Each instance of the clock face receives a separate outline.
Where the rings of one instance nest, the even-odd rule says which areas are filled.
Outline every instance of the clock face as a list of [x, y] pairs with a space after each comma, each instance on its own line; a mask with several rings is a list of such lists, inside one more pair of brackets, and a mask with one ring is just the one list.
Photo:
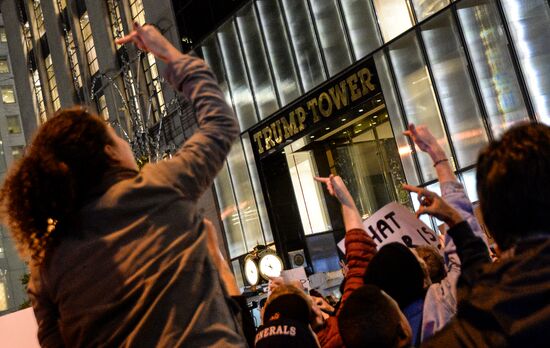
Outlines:
[[247, 280], [250, 285], [255, 285], [258, 283], [259, 279], [259, 273], [258, 268], [255, 261], [254, 260], [249, 258], [245, 260], [244, 270], [245, 272], [245, 276]]
[[267, 279], [270, 277], [279, 277], [283, 268], [283, 264], [281, 259], [277, 255], [271, 254], [267, 254], [260, 259], [259, 266], [260, 271], [262, 276]]

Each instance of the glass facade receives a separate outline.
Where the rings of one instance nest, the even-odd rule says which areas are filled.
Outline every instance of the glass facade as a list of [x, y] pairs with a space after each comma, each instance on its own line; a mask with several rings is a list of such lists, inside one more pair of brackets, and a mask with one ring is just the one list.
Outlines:
[[[233, 105], [242, 131], [241, 141], [235, 143], [225, 168], [215, 181], [231, 258], [235, 259], [248, 252], [258, 243], [273, 242], [273, 228], [277, 223], [269, 213], [270, 198], [258, 167], [260, 159], [254, 155], [248, 130], [355, 63], [373, 58], [381, 89], [380, 102], [384, 107], [375, 113], [379, 123], [369, 121], [373, 131], [356, 130], [364, 145], [333, 152], [334, 156], [351, 156], [351, 164], [373, 168], [378, 164], [361, 164], [357, 156], [371, 145], [384, 149], [386, 164], [375, 170], [369, 179], [373, 189], [362, 197], [365, 215], [369, 213], [368, 202], [395, 200], [408, 203], [402, 192], [378, 193], [377, 180], [404, 181], [438, 190], [437, 178], [430, 157], [413, 149], [409, 140], [402, 133], [410, 123], [427, 125], [445, 150], [472, 200], [476, 200], [474, 166], [479, 150], [491, 139], [497, 138], [514, 123], [531, 119], [550, 124], [550, 71], [544, 63], [550, 59], [550, 48], [545, 43], [550, 36], [550, 5], [544, 0], [298, 0], [255, 0], [243, 8], [200, 45], [201, 52], [216, 74], [228, 101]], [[298, 210], [305, 212], [299, 218], [305, 236], [333, 229], [319, 186], [310, 179], [318, 172], [311, 152], [297, 151], [301, 147], [298, 140], [286, 145], [280, 164], [287, 167]]]

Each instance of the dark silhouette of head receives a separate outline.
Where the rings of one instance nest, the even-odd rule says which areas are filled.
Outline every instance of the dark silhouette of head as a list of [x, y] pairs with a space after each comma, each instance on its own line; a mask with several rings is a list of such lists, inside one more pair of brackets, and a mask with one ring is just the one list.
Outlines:
[[402, 309], [416, 300], [425, 296], [424, 283], [425, 273], [416, 257], [410, 249], [401, 243], [390, 243], [383, 246], [372, 259], [369, 264], [364, 277], [365, 283], [375, 285], [393, 298]]
[[518, 240], [533, 234], [550, 233], [550, 221], [548, 217], [550, 206], [550, 127], [540, 124], [523, 124], [512, 128], [505, 133], [500, 140], [494, 141], [490, 144], [480, 153], [477, 166], [477, 188], [482, 215], [485, 223], [501, 250], [506, 250], [515, 244]]
[[39, 128], [22, 159], [15, 163], [9, 172], [0, 193], [4, 220], [8, 225], [19, 250], [25, 258], [29, 257], [36, 261], [41, 261], [48, 248], [57, 240], [61, 240], [66, 231], [61, 227], [69, 222], [73, 213], [89, 190], [99, 183], [105, 172], [112, 166], [112, 160], [105, 152], [105, 147], [114, 143], [108, 132], [107, 126], [98, 116], [90, 114], [81, 108], [72, 108], [59, 111]]
[[364, 285], [353, 292], [347, 299], [342, 308], [337, 319], [340, 334], [344, 343], [347, 348], [365, 347], [382, 348], [392, 348], [405, 347], [410, 345], [412, 334], [410, 326], [394, 300], [377, 287], [372, 285]]

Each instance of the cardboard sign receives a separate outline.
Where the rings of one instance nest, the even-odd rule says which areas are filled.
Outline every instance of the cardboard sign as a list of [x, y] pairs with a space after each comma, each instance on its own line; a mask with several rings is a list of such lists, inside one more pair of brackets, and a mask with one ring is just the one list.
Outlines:
[[[420, 245], [431, 245], [439, 249], [441, 249], [437, 235], [428, 226], [418, 219], [410, 210], [396, 202], [392, 202], [383, 207], [363, 222], [364, 229], [374, 241], [379, 249], [386, 244], [394, 242], [399, 242], [409, 247]], [[338, 243], [338, 247], [345, 253], [345, 238]]]
[[285, 282], [286, 283], [290, 283], [299, 282], [303, 288], [307, 291], [311, 289], [308, 277], [307, 276], [304, 267], [298, 267], [300, 268], [295, 268], [287, 270], [284, 270], [281, 272], [281, 276]]

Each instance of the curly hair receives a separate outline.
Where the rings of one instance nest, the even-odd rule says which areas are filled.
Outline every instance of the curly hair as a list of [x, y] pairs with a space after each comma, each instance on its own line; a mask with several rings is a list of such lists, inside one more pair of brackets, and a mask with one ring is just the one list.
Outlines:
[[15, 241], [18, 250], [23, 257], [38, 263], [42, 262], [49, 249], [69, 232], [63, 227], [70, 224], [73, 214], [80, 205], [87, 192], [99, 183], [105, 172], [112, 166], [111, 161], [104, 151], [104, 146], [114, 143], [107, 131], [106, 124], [98, 117], [87, 112], [81, 108], [59, 110], [55, 115], [40, 127], [25, 154], [10, 170], [0, 191], [0, 200], [3, 220], [8, 226]]
[[501, 250], [506, 250], [515, 244], [518, 240], [533, 234], [550, 232], [550, 221], [548, 217], [550, 205], [550, 128], [544, 124], [520, 124], [512, 128], [505, 133], [500, 140], [492, 142], [480, 153], [477, 165], [477, 188], [483, 219], [493, 237]]

